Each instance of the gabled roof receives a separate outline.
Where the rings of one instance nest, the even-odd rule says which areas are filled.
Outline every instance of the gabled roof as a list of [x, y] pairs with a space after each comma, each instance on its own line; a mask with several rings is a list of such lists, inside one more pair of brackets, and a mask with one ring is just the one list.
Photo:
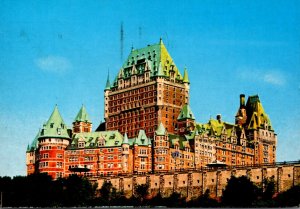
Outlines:
[[67, 127], [64, 122], [59, 112], [57, 105], [56, 105], [50, 117], [46, 123], [44, 124], [40, 134], [39, 138], [48, 138], [52, 137], [53, 138], [64, 138], [68, 139], [70, 138], [67, 131]]
[[166, 132], [166, 130], [162, 123], [160, 122], [159, 126], [158, 127], [155, 132], [157, 136], [164, 136]]
[[192, 119], [195, 120], [195, 118], [193, 113], [189, 105], [187, 104], [185, 104], [182, 108], [180, 113], [177, 119], [178, 120]]
[[75, 122], [86, 122], [91, 123], [90, 118], [89, 120], [89, 116], [87, 112], [85, 107], [84, 106], [83, 104], [74, 121]]
[[147, 145], [147, 146], [149, 145], [149, 141], [150, 141], [152, 140], [148, 139], [144, 130], [139, 130], [138, 138], [137, 136], [135, 139], [134, 144], [136, 144], [140, 146], [143, 145]]

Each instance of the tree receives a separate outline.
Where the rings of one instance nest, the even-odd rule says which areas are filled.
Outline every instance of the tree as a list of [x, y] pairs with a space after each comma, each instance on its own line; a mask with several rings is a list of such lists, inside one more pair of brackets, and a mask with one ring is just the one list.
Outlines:
[[300, 202], [300, 185], [296, 185], [298, 186], [294, 186], [286, 191], [279, 194], [278, 195], [275, 199], [276, 205], [278, 207], [293, 207], [298, 206], [299, 208]]
[[75, 175], [70, 175], [68, 178], [62, 181], [63, 191], [63, 206], [85, 206], [89, 205], [90, 201], [94, 198], [96, 189], [97, 188], [97, 184], [91, 184], [91, 182], [87, 179], [83, 177]]
[[210, 193], [209, 189], [207, 189], [204, 194], [188, 202], [188, 207], [218, 207], [219, 205], [218, 201], [214, 199], [210, 198]]
[[143, 205], [144, 203], [144, 201], [147, 195], [148, 195], [148, 191], [149, 185], [147, 184], [140, 184], [142, 185], [137, 185], [135, 189], [135, 193], [137, 198], [139, 199], [140, 205]]
[[164, 201], [167, 207], [182, 207], [186, 205], [186, 203], [185, 198], [181, 197], [181, 194], [176, 192], [173, 192], [168, 198], [164, 198]]
[[245, 176], [238, 177], [232, 176], [228, 182], [228, 183], [223, 193], [222, 199], [222, 203], [227, 206], [234, 207], [251, 207], [256, 199], [257, 201], [259, 190], [259, 188]]

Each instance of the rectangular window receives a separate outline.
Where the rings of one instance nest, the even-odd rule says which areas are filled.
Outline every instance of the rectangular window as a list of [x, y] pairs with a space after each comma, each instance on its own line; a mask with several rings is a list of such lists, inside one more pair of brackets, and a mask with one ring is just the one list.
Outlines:
[[56, 165], [57, 168], [62, 168], [62, 162], [57, 162]]

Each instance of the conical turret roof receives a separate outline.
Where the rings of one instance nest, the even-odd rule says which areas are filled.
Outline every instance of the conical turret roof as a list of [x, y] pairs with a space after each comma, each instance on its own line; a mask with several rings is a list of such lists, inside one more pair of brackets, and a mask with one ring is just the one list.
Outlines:
[[50, 117], [46, 123], [44, 124], [40, 134], [39, 138], [65, 138], [70, 139], [70, 138], [67, 131], [67, 127], [64, 122], [58, 109], [57, 105], [56, 105]]
[[110, 90], [111, 86], [109, 78], [109, 74], [108, 74], [106, 83], [105, 90]]
[[183, 83], [188, 83], [189, 85], [190, 81], [189, 83], [188, 73], [186, 68], [184, 68], [184, 74], [183, 79]]

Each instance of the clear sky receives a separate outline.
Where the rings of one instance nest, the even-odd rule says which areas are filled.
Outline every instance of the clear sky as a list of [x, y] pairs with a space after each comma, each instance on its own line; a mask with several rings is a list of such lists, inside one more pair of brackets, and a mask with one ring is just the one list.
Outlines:
[[[220, 113], [225, 121], [234, 123], [234, 117], [239, 105], [239, 96], [242, 92], [247, 96], [258, 94], [278, 136], [277, 161], [300, 160], [300, 4], [299, 0], [263, 0], [241, 0], [151, 1], [94, 1], [76, 0], [22, 1], [0, 0], [0, 90], [1, 94], [0, 105], [0, 176], [6, 175], [13, 176], [26, 174], [25, 155], [27, 144], [31, 142], [44, 122], [48, 119], [56, 103], [65, 122], [70, 126], [82, 104], [85, 105], [95, 128], [103, 118], [103, 95], [108, 69], [112, 78], [115, 76], [128, 55], [132, 46], [138, 48], [151, 44], [158, 43], [161, 36], [178, 69], [182, 72], [185, 65], [188, 69], [191, 85], [191, 97], [190, 104], [198, 122], [203, 123]], [[124, 31], [123, 58], [121, 52], [120, 31], [122, 22]]]

